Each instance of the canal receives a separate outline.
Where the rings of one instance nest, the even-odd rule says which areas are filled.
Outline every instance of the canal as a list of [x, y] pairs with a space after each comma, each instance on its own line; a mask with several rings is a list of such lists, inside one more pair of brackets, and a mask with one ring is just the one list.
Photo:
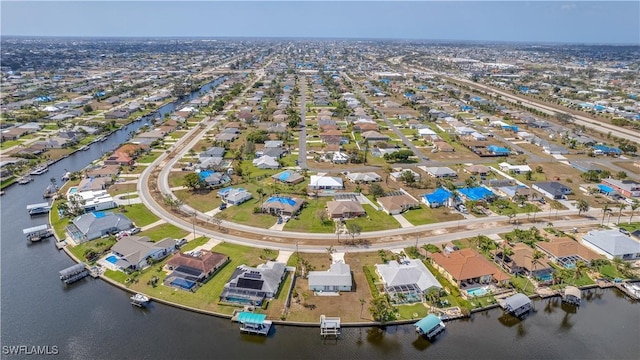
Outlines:
[[[411, 326], [391, 326], [384, 328], [345, 328], [339, 340], [321, 340], [318, 328], [305, 328], [278, 326], [268, 338], [241, 335], [236, 324], [213, 317], [189, 312], [156, 303], [147, 311], [129, 305], [128, 294], [102, 281], [88, 278], [66, 288], [58, 278], [58, 271], [74, 264], [64, 253], [56, 250], [53, 240], [28, 245], [20, 229], [47, 223], [47, 217], [30, 217], [25, 209], [27, 204], [42, 202], [42, 192], [52, 176], [58, 180], [65, 170], [77, 171], [127, 139], [130, 133], [146, 123], [146, 118], [112, 134], [107, 141], [92, 144], [90, 150], [78, 152], [49, 167], [50, 171], [26, 186], [11, 186], [0, 199], [1, 250], [1, 345], [58, 346], [60, 358], [69, 359], [254, 359], [315, 359], [409, 359], [440, 358], [463, 359], [473, 358], [616, 359], [637, 359], [640, 352], [640, 307], [615, 290], [591, 290], [583, 292], [584, 305], [575, 312], [562, 306], [558, 299], [536, 300], [534, 304], [536, 311], [522, 322], [502, 317], [501, 310], [495, 309], [475, 314], [469, 319], [449, 322], [445, 333], [433, 343], [419, 338]], [[164, 105], [157, 117], [173, 110], [173, 105]], [[6, 355], [3, 347], [2, 358], [20, 358]], [[216, 84], [209, 84], [203, 91]]]

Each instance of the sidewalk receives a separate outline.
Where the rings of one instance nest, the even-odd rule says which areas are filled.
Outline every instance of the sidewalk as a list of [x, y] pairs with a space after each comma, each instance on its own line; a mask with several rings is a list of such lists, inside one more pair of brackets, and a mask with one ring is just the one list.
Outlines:
[[166, 221], [161, 219], [151, 224], [141, 227], [141, 231], [145, 231], [154, 227], [166, 223], [164, 222]]

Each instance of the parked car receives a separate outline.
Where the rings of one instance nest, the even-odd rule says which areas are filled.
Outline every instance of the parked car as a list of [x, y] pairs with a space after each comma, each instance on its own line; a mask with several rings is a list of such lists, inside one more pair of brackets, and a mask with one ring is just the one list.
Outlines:
[[219, 207], [219, 210], [223, 210], [227, 208], [227, 204], [226, 203], [222, 203]]
[[183, 238], [183, 239], [180, 240], [176, 242], [176, 247], [181, 247], [187, 243], [187, 240]]

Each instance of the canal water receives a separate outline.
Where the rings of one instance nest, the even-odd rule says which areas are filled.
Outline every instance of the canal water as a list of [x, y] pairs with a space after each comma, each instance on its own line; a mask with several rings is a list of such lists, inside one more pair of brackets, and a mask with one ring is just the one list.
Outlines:
[[[226, 320], [190, 312], [155, 303], [147, 310], [130, 306], [128, 294], [99, 280], [87, 278], [66, 288], [58, 278], [58, 271], [74, 264], [63, 252], [56, 250], [53, 240], [28, 245], [20, 229], [47, 223], [47, 217], [30, 217], [25, 209], [26, 204], [42, 202], [42, 192], [52, 176], [59, 179], [65, 170], [78, 171], [110, 149], [127, 140], [129, 133], [144, 124], [145, 120], [134, 123], [110, 136], [107, 141], [93, 144], [89, 151], [81, 151], [51, 166], [49, 172], [27, 185], [10, 187], [0, 199], [1, 337], [2, 345], [57, 346], [60, 359], [292, 359], [423, 359], [427, 358], [476, 359], [526, 358], [541, 359], [638, 359], [640, 352], [640, 306], [626, 298], [616, 290], [590, 290], [583, 293], [585, 297], [583, 306], [576, 311], [563, 307], [557, 299], [534, 301], [535, 312], [523, 321], [503, 317], [499, 308], [475, 314], [469, 319], [448, 322], [446, 332], [433, 343], [418, 337], [411, 325], [380, 328], [345, 328], [339, 340], [321, 340], [318, 328], [307, 328], [276, 326], [274, 332], [267, 338], [240, 334], [237, 325]], [[160, 116], [174, 107], [168, 104], [161, 111]], [[3, 347], [2, 358], [20, 358], [6, 355]]]

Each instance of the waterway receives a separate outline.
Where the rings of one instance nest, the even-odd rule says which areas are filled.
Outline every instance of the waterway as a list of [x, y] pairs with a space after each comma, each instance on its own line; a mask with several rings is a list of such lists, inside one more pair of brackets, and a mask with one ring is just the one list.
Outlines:
[[[124, 141], [147, 120], [134, 123], [110, 136], [107, 141], [93, 144], [90, 150], [78, 152], [49, 167], [50, 171], [27, 185], [10, 187], [0, 199], [1, 304], [1, 345], [58, 346], [59, 358], [68, 359], [272, 359], [409, 359], [440, 358], [463, 359], [541, 358], [550, 359], [637, 359], [640, 351], [640, 307], [615, 290], [585, 290], [584, 304], [575, 313], [560, 305], [559, 299], [535, 300], [535, 312], [523, 321], [503, 318], [499, 308], [474, 314], [471, 319], [448, 322], [446, 332], [433, 343], [418, 337], [410, 325], [375, 328], [344, 328], [339, 340], [321, 340], [318, 328], [276, 326], [268, 338], [240, 334], [237, 325], [227, 320], [189, 312], [155, 303], [147, 311], [129, 305], [128, 294], [102, 281], [88, 278], [66, 288], [58, 278], [58, 271], [74, 264], [64, 253], [57, 251], [52, 240], [28, 245], [20, 229], [47, 223], [47, 216], [30, 217], [25, 209], [26, 204], [42, 202], [42, 192], [52, 176], [59, 178], [65, 170], [78, 171], [110, 149]], [[173, 105], [167, 105], [159, 116], [173, 109]], [[2, 358], [20, 358], [6, 355], [3, 348]]]

